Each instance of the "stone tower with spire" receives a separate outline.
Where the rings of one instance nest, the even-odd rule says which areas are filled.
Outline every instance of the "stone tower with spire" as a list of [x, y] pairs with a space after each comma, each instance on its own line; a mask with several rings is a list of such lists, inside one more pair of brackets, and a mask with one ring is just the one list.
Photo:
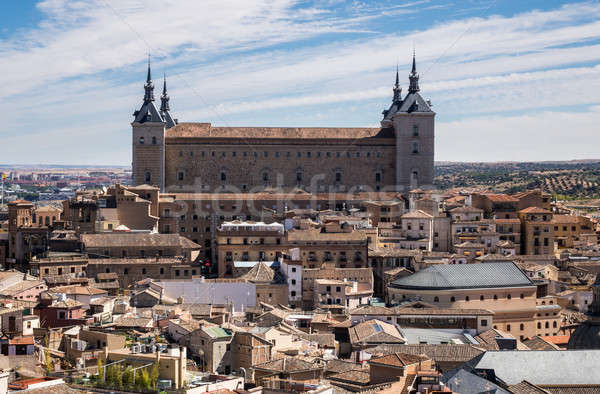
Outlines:
[[140, 109], [133, 112], [134, 120], [132, 124], [132, 180], [134, 185], [148, 184], [157, 186], [163, 191], [165, 186], [165, 140], [166, 130], [174, 126], [176, 122], [170, 114], [169, 97], [167, 93], [166, 77], [164, 78], [160, 109], [155, 105], [154, 88], [151, 75], [150, 57], [148, 61], [147, 78], [144, 88], [144, 98]]
[[415, 53], [413, 51], [412, 67], [409, 77], [408, 93], [403, 97], [399, 82], [399, 74], [397, 69], [396, 76], [396, 82], [393, 89], [393, 101], [391, 106], [383, 112], [384, 117], [381, 122], [382, 128], [393, 128], [396, 141], [396, 183], [398, 191], [405, 192], [411, 189], [422, 188], [431, 188], [433, 184], [434, 152], [435, 114], [431, 109], [431, 104], [421, 96], [419, 85], [419, 74], [417, 73]]

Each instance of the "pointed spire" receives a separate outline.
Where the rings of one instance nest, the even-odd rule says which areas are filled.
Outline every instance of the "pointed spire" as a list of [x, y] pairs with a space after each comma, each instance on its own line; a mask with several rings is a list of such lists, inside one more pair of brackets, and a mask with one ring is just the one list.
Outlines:
[[167, 93], [166, 74], [164, 74], [163, 89], [163, 91], [161, 97], [161, 104], [160, 111], [164, 113], [164, 112], [168, 112], [170, 110], [169, 103], [169, 97]]
[[401, 94], [402, 89], [400, 88], [399, 79], [399, 68], [397, 63], [396, 77], [395, 86], [394, 84], [393, 93], [394, 93], [393, 100], [394, 103], [402, 101]]
[[151, 75], [150, 58], [150, 53], [148, 56], [148, 63], [147, 80], [145, 85], [144, 88], [145, 89], [144, 102], [147, 103], [151, 101], [154, 101], [154, 87], [152, 83]]
[[150, 58], [150, 54], [148, 54], [148, 64], [147, 75], [147, 79], [146, 83], [151, 82], [151, 73]]
[[410, 74], [409, 75], [409, 93], [415, 93], [419, 91], [419, 76], [416, 70], [416, 56], [414, 48], [413, 50], [413, 56], [412, 69]]

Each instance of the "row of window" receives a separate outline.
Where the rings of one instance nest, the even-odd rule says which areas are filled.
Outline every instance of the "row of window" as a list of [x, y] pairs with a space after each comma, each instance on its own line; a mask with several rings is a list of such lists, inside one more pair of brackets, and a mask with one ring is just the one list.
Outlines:
[[[433, 300], [435, 302], [440, 302], [440, 298], [436, 295]], [[455, 296], [451, 296], [450, 298], [450, 302], [454, 302], [456, 301], [456, 297]], [[484, 295], [480, 295], [479, 299], [480, 301], [484, 301], [486, 299]], [[506, 298], [507, 300], [511, 300], [512, 299], [512, 295], [511, 294], [507, 294]], [[470, 301], [470, 297], [467, 295], [464, 300], [466, 302]], [[493, 295], [493, 300], [498, 300], [498, 296], [497, 295]], [[524, 299], [524, 295], [522, 292], [520, 295], [520, 299]], [[403, 294], [403, 298], [406, 298], [405, 294], [404, 296]]]
[[[286, 158], [290, 158], [294, 156], [298, 158], [319, 158], [324, 157], [329, 158], [334, 157], [339, 158], [344, 157], [349, 158], [354, 157], [358, 158], [362, 157], [371, 158], [371, 157], [382, 158], [382, 152], [372, 152], [368, 151], [363, 154], [359, 151], [353, 152], [346, 151], [345, 153], [340, 151], [334, 152], [321, 152], [319, 151], [315, 152], [309, 151], [303, 152], [297, 151], [295, 155], [288, 151], [284, 153], [276, 151], [276, 152], [263, 151], [261, 155], [258, 151], [251, 152], [243, 151], [239, 156], [244, 158], [249, 157], [257, 158], [260, 156], [264, 158], [269, 158], [271, 154], [275, 158], [285, 157]], [[210, 157], [226, 157], [228, 152], [222, 151], [220, 152], [212, 151], [210, 153]], [[234, 151], [229, 152], [231, 157], [238, 157], [238, 152]], [[203, 158], [207, 156], [207, 152], [201, 151], [199, 156]], [[181, 157], [185, 156], [184, 151], [179, 151], [179, 156]], [[190, 151], [188, 156], [194, 156], [194, 152]], [[142, 136], [139, 142], [144, 143], [140, 141], [144, 138]]]

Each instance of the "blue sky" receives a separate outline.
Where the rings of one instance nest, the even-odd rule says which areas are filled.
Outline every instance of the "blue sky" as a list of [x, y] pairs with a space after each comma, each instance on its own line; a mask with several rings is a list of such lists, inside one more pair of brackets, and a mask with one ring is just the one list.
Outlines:
[[600, 2], [473, 0], [455, 2], [440, 0], [377, 1], [213, 0], [61, 0], [0, 2], [0, 98], [4, 117], [0, 130], [0, 164], [129, 164], [131, 160], [130, 124], [133, 111], [142, 103], [146, 56], [152, 52], [154, 83], [166, 72], [173, 115], [181, 121], [209, 122], [221, 126], [377, 126], [382, 110], [390, 104], [395, 68], [398, 62], [405, 91], [412, 49], [416, 48], [422, 95], [432, 100], [437, 116], [436, 160], [467, 161], [600, 159], [600, 17]]

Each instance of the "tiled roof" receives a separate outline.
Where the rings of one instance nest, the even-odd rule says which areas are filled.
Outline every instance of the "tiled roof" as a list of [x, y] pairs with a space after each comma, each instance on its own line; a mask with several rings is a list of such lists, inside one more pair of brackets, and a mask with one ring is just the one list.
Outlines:
[[263, 127], [214, 127], [209, 123], [200, 123], [182, 122], [171, 128], [167, 132], [167, 138], [194, 138], [257, 139], [356, 139], [374, 137], [381, 133], [383, 129], [377, 128], [305, 128]]
[[350, 342], [355, 344], [364, 343], [404, 343], [405, 341], [397, 327], [393, 325], [376, 319], [372, 319], [364, 322], [359, 323], [349, 328]]
[[111, 247], [137, 247], [141, 246], [168, 247], [178, 247], [196, 249], [202, 248], [201, 246], [178, 234], [139, 233], [104, 233], [100, 234], [81, 234], [81, 240], [86, 248]]
[[240, 278], [242, 278], [247, 280], [251, 282], [270, 282], [274, 280], [275, 274], [274, 270], [267, 265], [266, 263], [262, 262], [258, 262], [255, 266]]
[[525, 346], [526, 346], [531, 350], [559, 350], [559, 348], [555, 345], [544, 340], [541, 336], [535, 336], [529, 339], [528, 339], [523, 342]]
[[70, 285], [68, 286], [64, 286], [54, 287], [48, 291], [55, 293], [60, 293], [76, 295], [102, 295], [106, 294], [106, 291], [101, 289], [89, 286]]
[[[506, 332], [496, 329], [490, 329], [481, 333], [473, 338], [479, 343], [478, 347], [479, 346], [487, 350], [499, 350], [498, 339], [499, 337], [510, 338], [514, 338], [514, 336]], [[517, 339], [517, 350], [528, 350], [528, 346], [527, 346]]]
[[533, 207], [528, 207], [519, 211], [520, 213], [524, 213], [543, 214], [551, 214], [553, 213], [549, 211], [540, 207], [536, 207], [532, 206]]
[[265, 363], [260, 364], [253, 366], [253, 368], [271, 371], [284, 372], [296, 372], [317, 369], [321, 369], [321, 367], [317, 366], [311, 362], [305, 361], [296, 357], [286, 357], [281, 359], [269, 361]]
[[299, 230], [290, 230], [287, 234], [287, 239], [292, 242], [297, 241], [314, 241], [322, 243], [330, 241], [345, 241], [362, 242], [366, 241], [367, 237], [365, 233], [359, 231], [345, 232], [322, 232], [321, 229], [315, 229]]
[[384, 344], [368, 350], [366, 352], [376, 355], [383, 355], [398, 352], [408, 354], [419, 355], [423, 354], [437, 362], [466, 362], [483, 353], [484, 350], [470, 344], [424, 344], [400, 345]]
[[507, 202], [517, 202], [520, 200], [519, 199], [506, 194], [485, 194], [486, 197], [491, 201], [496, 203]]
[[355, 369], [335, 374], [329, 377], [333, 382], [331, 383], [335, 385], [335, 381], [343, 382], [347, 382], [352, 384], [365, 385], [369, 384], [370, 380], [370, 374], [369, 369], [365, 368], [361, 369], [357, 368]]
[[402, 367], [424, 361], [428, 360], [428, 357], [421, 355], [417, 355], [397, 352], [395, 353], [379, 357], [371, 358], [370, 361], [371, 364], [377, 364], [398, 367]]
[[543, 389], [526, 381], [523, 381], [517, 384], [509, 386], [510, 392], [514, 394], [549, 394], [550, 392]]
[[391, 287], [407, 289], [420, 289], [437, 290], [452, 289], [475, 288], [495, 288], [525, 286], [534, 286], [533, 282], [512, 262], [504, 263], [467, 264], [451, 265], [436, 265], [428, 267], [412, 275], [395, 280], [391, 283]]
[[81, 302], [67, 298], [66, 300], [62, 301], [56, 301], [52, 303], [49, 307], [56, 308], [72, 308], [81, 307], [83, 304]]
[[417, 211], [412, 211], [404, 214], [400, 217], [403, 219], [431, 219], [433, 216], [421, 210], [415, 210]]
[[460, 206], [462, 207], [457, 207], [450, 210], [449, 212], [452, 213], [482, 213], [483, 209], [478, 208], [470, 206]]

